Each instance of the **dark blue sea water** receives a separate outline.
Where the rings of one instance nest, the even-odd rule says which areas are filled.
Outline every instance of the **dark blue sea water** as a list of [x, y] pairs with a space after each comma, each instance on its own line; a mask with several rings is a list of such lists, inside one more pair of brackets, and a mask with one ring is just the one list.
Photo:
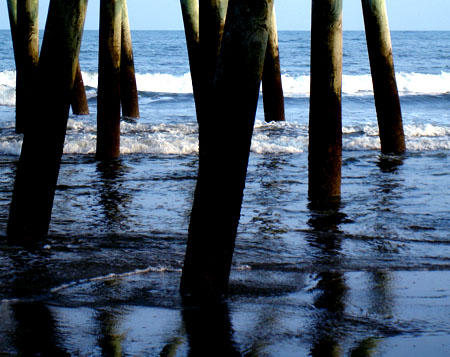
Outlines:
[[[49, 237], [32, 249], [9, 246], [0, 238], [0, 354], [41, 353], [48, 356], [66, 352], [75, 356], [125, 355], [130, 356], [174, 356], [195, 355], [206, 349], [212, 356], [222, 349], [248, 356], [396, 356], [450, 356], [450, 32], [392, 32], [392, 41], [406, 137], [407, 153], [404, 157], [381, 156], [364, 32], [344, 32], [342, 205], [335, 211], [319, 212], [309, 209], [307, 197], [307, 158], [309, 95], [309, 32], [280, 32], [280, 49], [287, 122], [267, 125], [259, 102], [245, 193], [231, 277], [231, 293], [226, 305], [206, 311], [183, 309], [178, 291], [198, 161], [197, 127], [183, 32], [134, 31], [133, 38], [141, 114], [139, 121], [122, 121], [121, 159], [111, 164], [98, 163], [94, 157], [96, 134], [97, 33], [88, 31], [83, 38], [80, 60], [92, 114], [70, 117]], [[5, 234], [15, 168], [21, 145], [21, 136], [14, 133], [15, 71], [9, 31], [0, 31], [0, 236]], [[52, 105], [52, 93], [48, 93], [48, 105]]]

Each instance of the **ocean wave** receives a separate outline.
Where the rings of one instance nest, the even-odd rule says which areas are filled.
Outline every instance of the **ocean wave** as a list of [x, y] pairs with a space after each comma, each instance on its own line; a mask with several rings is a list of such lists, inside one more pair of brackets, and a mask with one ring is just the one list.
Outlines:
[[[441, 95], [450, 93], [450, 73], [446, 72], [442, 72], [439, 74], [433, 74], [411, 73], [400, 72], [395, 75], [400, 96], [413, 95]], [[373, 88], [372, 79], [370, 74], [352, 75], [344, 75], [342, 79], [342, 91], [343, 95], [352, 96], [362, 96], [373, 95]], [[283, 74], [283, 89], [286, 97], [305, 96], [309, 96], [309, 90], [310, 76], [306, 75], [294, 77]]]
[[[120, 150], [122, 154], [179, 155], [196, 155], [198, 151], [198, 131], [196, 123], [163, 124], [133, 123], [121, 122], [121, 145]], [[289, 122], [273, 123], [266, 123], [257, 119], [253, 136], [251, 151], [256, 154], [297, 154], [308, 151], [308, 125]], [[443, 150], [450, 150], [450, 128], [429, 124], [421, 125], [405, 125], [406, 146], [408, 151], [417, 152]], [[95, 154], [96, 146], [96, 125], [91, 121], [85, 120], [69, 119], [68, 128], [64, 152], [68, 154]], [[356, 125], [343, 127], [343, 150], [380, 150], [377, 124], [371, 125]], [[21, 146], [21, 136], [12, 134], [0, 137], [0, 154], [7, 155], [19, 155]]]
[[[441, 95], [450, 93], [450, 72], [443, 72], [436, 74], [408, 73], [400, 72], [396, 75], [400, 95]], [[190, 73], [179, 76], [163, 73], [147, 73], [143, 74], [136, 74], [136, 78], [138, 90], [142, 92], [161, 93], [188, 94], [192, 93], [192, 89]], [[349, 96], [365, 96], [373, 94], [372, 86], [372, 82], [370, 74], [353, 75], [347, 75], [343, 74], [343, 94]], [[282, 76], [284, 93], [285, 97], [304, 97], [309, 96], [310, 86], [310, 75], [291, 76], [286, 74]], [[15, 71], [4, 71], [0, 73], [0, 105], [14, 105], [15, 101]], [[87, 92], [90, 99], [96, 95], [95, 91], [97, 87], [98, 74], [91, 72], [83, 72], [84, 85], [95, 90], [91, 90]]]
[[0, 73], [0, 105], [7, 105], [11, 106], [15, 105], [15, 93], [16, 75], [16, 71], [4, 71]]
[[[446, 94], [450, 93], [450, 73], [446, 72], [442, 72], [439, 74], [432, 74], [412, 73], [398, 72], [396, 76], [400, 95], [433, 95]], [[190, 73], [179, 76], [161, 73], [148, 74], [136, 74], [137, 87], [139, 91], [147, 92], [168, 93], [176, 93], [181, 94], [192, 93], [192, 89]], [[371, 95], [373, 94], [371, 74], [351, 75], [347, 75], [343, 74], [343, 94], [352, 96]], [[309, 96], [310, 88], [310, 75], [292, 76], [285, 74], [282, 77], [284, 94], [286, 97]], [[88, 73], [84, 76], [86, 85], [96, 88], [97, 84], [97, 74], [93, 73]]]

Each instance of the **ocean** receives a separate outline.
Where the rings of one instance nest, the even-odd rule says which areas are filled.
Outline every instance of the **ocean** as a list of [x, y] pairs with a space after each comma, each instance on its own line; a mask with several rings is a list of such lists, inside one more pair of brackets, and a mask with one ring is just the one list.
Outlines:
[[[316, 211], [310, 207], [307, 197], [310, 32], [279, 32], [280, 52], [287, 122], [265, 124], [260, 96], [230, 283], [230, 296], [223, 305], [198, 310], [183, 306], [178, 292], [198, 163], [198, 134], [184, 34], [180, 31], [137, 31], [132, 33], [141, 116], [138, 120], [124, 119], [121, 124], [121, 158], [108, 164], [95, 161], [98, 32], [86, 30], [81, 46], [80, 61], [91, 112], [88, 116], [70, 116], [49, 235], [45, 240], [28, 249], [6, 244], [5, 234], [16, 166], [23, 136], [15, 134], [15, 67], [9, 30], [0, 30], [0, 355], [30, 354], [88, 356], [114, 355], [141, 356], [231, 355], [258, 356], [449, 356], [450, 348], [450, 32], [392, 32], [392, 40], [396, 73], [402, 109], [407, 151], [403, 157], [381, 155], [365, 37], [363, 32], [344, 32], [343, 83], [343, 155], [341, 204], [336, 210]], [[52, 93], [48, 93], [48, 105], [52, 106]]]

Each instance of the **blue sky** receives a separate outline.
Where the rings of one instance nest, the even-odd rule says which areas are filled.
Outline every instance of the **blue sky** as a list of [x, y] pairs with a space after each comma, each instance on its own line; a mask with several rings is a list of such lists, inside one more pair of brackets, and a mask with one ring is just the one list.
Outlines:
[[[389, 16], [391, 30], [450, 30], [450, 0], [386, 0]], [[183, 29], [179, 0], [128, 0], [131, 25], [133, 29], [143, 29], [179, 30]], [[275, 0], [279, 30], [310, 30], [310, 14], [311, 0]], [[344, 0], [344, 30], [363, 30], [363, 23], [360, 0]], [[96, 29], [98, 25], [98, 14], [99, 0], [90, 0], [86, 22], [86, 29]], [[0, 0], [0, 29], [9, 29], [6, 0]], [[49, 0], [40, 0], [40, 24], [43, 29]]]

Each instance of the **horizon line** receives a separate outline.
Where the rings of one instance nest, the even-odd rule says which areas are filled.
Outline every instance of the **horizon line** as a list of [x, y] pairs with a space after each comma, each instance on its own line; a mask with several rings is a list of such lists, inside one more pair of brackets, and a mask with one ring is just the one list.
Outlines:
[[[450, 29], [391, 29], [390, 32], [450, 32]], [[155, 31], [180, 32], [184, 32], [184, 29], [146, 29], [139, 28], [135, 29], [131, 29], [131, 31]], [[287, 29], [279, 29], [278, 32], [311, 32], [311, 30], [307, 30], [301, 29], [297, 30]], [[343, 32], [365, 32], [365, 29], [344, 29]], [[99, 31], [99, 28], [87, 28], [83, 31]], [[0, 28], [0, 31], [10, 31], [10, 28]], [[39, 28], [39, 31], [42, 31], [46, 28]]]

